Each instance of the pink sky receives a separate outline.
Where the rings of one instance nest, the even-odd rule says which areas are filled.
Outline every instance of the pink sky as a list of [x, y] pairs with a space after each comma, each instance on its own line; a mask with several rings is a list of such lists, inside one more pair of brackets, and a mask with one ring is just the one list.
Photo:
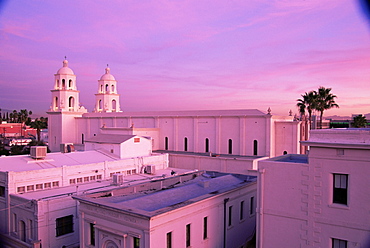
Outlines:
[[214, 0], [205, 1], [193, 0], [141, 0], [79, 1], [72, 0], [54, 1], [19, 0], [15, 1], [0, 1], [0, 108], [13, 110], [26, 108], [44, 116], [50, 105], [54, 74], [62, 65], [62, 61], [66, 55], [71, 69], [75, 72], [82, 105], [92, 112], [99, 79], [108, 63], [117, 81], [123, 111], [216, 109], [257, 109], [265, 111], [270, 107], [273, 114], [287, 115], [290, 109], [297, 114], [296, 101], [306, 91], [315, 90], [320, 86], [331, 87], [333, 93], [337, 95], [340, 108], [327, 111], [325, 115], [346, 115], [370, 112], [370, 24], [361, 10], [359, 2], [352, 0], [244, 0], [236, 1]]

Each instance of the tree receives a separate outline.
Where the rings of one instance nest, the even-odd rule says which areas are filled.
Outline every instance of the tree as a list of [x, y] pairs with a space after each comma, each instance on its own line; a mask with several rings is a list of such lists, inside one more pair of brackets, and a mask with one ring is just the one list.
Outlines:
[[353, 118], [352, 127], [359, 128], [365, 128], [367, 126], [367, 122], [366, 117], [361, 114], [359, 115], [358, 115]]
[[316, 105], [317, 99], [318, 96], [316, 91], [310, 91], [309, 93], [305, 92], [305, 94], [300, 96], [302, 96], [302, 99], [297, 99], [298, 103], [297, 104], [297, 108], [298, 106], [301, 117], [305, 115], [307, 109], [308, 114], [308, 118], [310, 126], [311, 128], [312, 111], [316, 109]]
[[315, 109], [320, 112], [320, 121], [319, 126], [321, 130], [322, 126], [323, 114], [325, 110], [328, 110], [334, 107], [339, 108], [339, 105], [335, 103], [335, 98], [337, 98], [337, 96], [332, 94], [331, 92], [331, 88], [327, 88], [320, 86], [317, 93], [316, 105], [315, 103]]
[[47, 126], [47, 120], [49, 119], [42, 117], [39, 118], [41, 119], [36, 118], [35, 121], [31, 122], [30, 125], [32, 128], [36, 129], [37, 135], [37, 141], [40, 142], [41, 138], [40, 139], [41, 133], [41, 129], [43, 129], [47, 128], [48, 124]]

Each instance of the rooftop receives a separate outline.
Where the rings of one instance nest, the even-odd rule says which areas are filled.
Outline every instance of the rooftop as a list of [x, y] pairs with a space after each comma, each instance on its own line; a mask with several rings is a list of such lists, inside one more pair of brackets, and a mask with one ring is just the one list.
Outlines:
[[50, 199], [75, 195], [75, 196], [84, 194], [89, 193], [99, 192], [103, 190], [112, 190], [118, 187], [121, 187], [125, 185], [133, 185], [143, 183], [143, 182], [161, 179], [168, 177], [173, 177], [170, 172], [175, 171], [176, 175], [185, 173], [190, 171], [185, 169], [172, 168], [168, 167], [169, 168], [158, 170], [156, 171], [156, 175], [142, 174], [136, 174], [125, 176], [122, 184], [118, 186], [112, 184], [112, 179], [103, 180], [77, 184], [61, 187], [49, 189], [40, 190], [17, 194], [17, 196], [30, 200], [36, 199], [41, 200], [46, 200]]
[[300, 142], [304, 145], [311, 146], [340, 147], [348, 147], [370, 149], [370, 128], [339, 128], [337, 129], [318, 129], [310, 131], [310, 137], [308, 141], [304, 141]]
[[133, 137], [135, 137], [135, 135], [122, 135], [104, 134], [98, 134], [95, 136], [93, 136], [85, 140], [85, 142], [104, 143], [116, 144], [120, 144], [132, 138]]
[[150, 217], [158, 215], [186, 205], [192, 204], [201, 200], [219, 195], [234, 189], [240, 188], [256, 182], [257, 177], [253, 176], [245, 175], [205, 171], [198, 171], [190, 173], [182, 174], [174, 177], [166, 178], [132, 186], [123, 187], [97, 193], [74, 197], [75, 199], [92, 204], [97, 204], [127, 212], [143, 216]]
[[6, 156], [0, 156], [0, 171], [9, 171], [16, 172], [37, 170], [44, 169], [56, 168], [66, 166], [82, 165], [100, 162], [122, 160], [117, 157], [112, 156], [112, 154], [97, 150], [93, 150], [89, 151], [79, 151], [67, 153], [62, 153], [58, 152], [52, 153], [48, 153], [44, 159], [33, 159], [28, 155]]
[[284, 162], [293, 163], [301, 163], [308, 164], [308, 157], [307, 155], [297, 154], [286, 154], [288, 155], [284, 155], [276, 157], [275, 157], [265, 160], [268, 161]]

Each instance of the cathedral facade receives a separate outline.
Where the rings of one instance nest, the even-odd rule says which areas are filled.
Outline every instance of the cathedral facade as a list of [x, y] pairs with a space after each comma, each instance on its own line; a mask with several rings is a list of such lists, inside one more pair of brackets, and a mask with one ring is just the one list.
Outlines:
[[68, 67], [68, 61], [64, 60], [63, 65], [54, 76], [54, 87], [51, 91], [52, 99], [51, 107], [48, 112], [49, 122], [49, 146], [52, 151], [60, 151], [60, 144], [73, 143], [76, 149], [84, 150], [85, 140], [100, 134], [135, 135], [151, 137], [153, 150], [162, 150], [184, 152], [219, 154], [225, 154], [243, 156], [264, 156], [271, 157], [288, 153], [302, 153], [299, 141], [307, 139], [307, 132], [301, 122], [296, 120], [293, 116], [274, 116], [270, 112], [266, 113], [256, 109], [220, 110], [176, 111], [128, 112], [121, 110], [116, 78], [110, 72], [109, 67], [105, 68], [105, 72], [98, 81], [98, 89], [95, 95], [95, 109], [89, 114], [84, 107], [80, 106], [75, 73]]

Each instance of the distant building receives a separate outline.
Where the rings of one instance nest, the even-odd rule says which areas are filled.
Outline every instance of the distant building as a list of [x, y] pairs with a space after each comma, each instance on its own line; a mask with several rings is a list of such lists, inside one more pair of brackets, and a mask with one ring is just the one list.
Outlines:
[[98, 90], [95, 96], [96, 102], [94, 112], [90, 113], [79, 104], [79, 94], [74, 73], [68, 66], [68, 61], [65, 60], [61, 69], [55, 74], [54, 87], [51, 91], [52, 97], [52, 104], [48, 112], [49, 128], [49, 146], [52, 151], [59, 151], [60, 144], [67, 143], [73, 143], [77, 150], [84, 150], [85, 141], [98, 134], [114, 134], [147, 136], [151, 137], [153, 150], [183, 151], [188, 152], [202, 153], [229, 154], [245, 156], [264, 156], [271, 157], [287, 153], [304, 153], [298, 142], [307, 139], [308, 129], [292, 116], [281, 117], [267, 114], [255, 109], [233, 110], [175, 111], [140, 112], [122, 112], [119, 103], [119, 96], [116, 81], [108, 67], [98, 82]]
[[302, 142], [310, 148], [308, 155], [286, 155], [259, 161], [258, 166], [259, 175], [258, 180], [257, 247], [321, 247], [344, 248], [370, 247], [370, 200], [369, 196], [370, 188], [370, 168], [369, 164], [370, 158], [370, 129], [328, 129], [324, 130], [312, 130], [308, 141]]
[[22, 123], [11, 123], [3, 122], [1, 123], [0, 124], [0, 136], [3, 138], [19, 138], [23, 137], [28, 138], [36, 138], [37, 133], [36, 130], [27, 126]]
[[127, 186], [84, 195], [72, 196], [79, 201], [80, 241], [80, 247], [108, 247], [112, 248], [125, 247], [143, 247], [148, 248], [165, 247], [169, 248], [186, 247], [219, 247], [238, 248], [244, 246], [254, 236], [255, 226], [256, 177], [254, 176], [199, 171], [162, 179], [154, 180], [131, 186]]

